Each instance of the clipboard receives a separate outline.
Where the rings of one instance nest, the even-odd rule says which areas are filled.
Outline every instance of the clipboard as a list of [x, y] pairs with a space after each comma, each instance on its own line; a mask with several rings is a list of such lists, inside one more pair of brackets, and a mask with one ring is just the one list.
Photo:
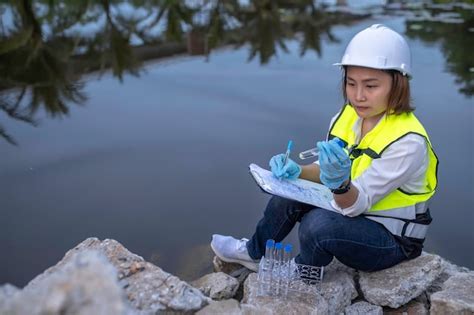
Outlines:
[[289, 180], [276, 178], [271, 172], [253, 163], [249, 165], [250, 173], [259, 187], [266, 193], [294, 200], [325, 209], [338, 212], [331, 204], [333, 200], [333, 195], [327, 187], [321, 184], [302, 179]]

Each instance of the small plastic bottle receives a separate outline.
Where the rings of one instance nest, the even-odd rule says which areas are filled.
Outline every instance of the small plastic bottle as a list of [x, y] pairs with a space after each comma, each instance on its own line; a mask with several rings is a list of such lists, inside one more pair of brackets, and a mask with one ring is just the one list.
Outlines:
[[[317, 157], [319, 154], [319, 149], [316, 147], [299, 153], [299, 158], [303, 160], [304, 159], [310, 158], [313, 157]], [[345, 146], [344, 142], [342, 140], [338, 139], [336, 139], [337, 144], [342, 148], [346, 147]]]
[[272, 268], [272, 286], [271, 284], [273, 296], [274, 295], [279, 295], [280, 293], [281, 278], [281, 274], [280, 274], [283, 256], [283, 244], [279, 242], [275, 244], [274, 256], [274, 260]]
[[272, 269], [274, 258], [273, 256], [274, 252], [275, 241], [271, 239], [266, 241], [265, 255], [261, 259], [259, 265], [258, 278], [260, 293], [260, 295], [269, 295], [271, 290]]
[[290, 244], [286, 244], [283, 251], [282, 259], [282, 263], [280, 268], [281, 280], [281, 289], [280, 291], [283, 296], [287, 298], [292, 278], [291, 262], [292, 250], [292, 245]]

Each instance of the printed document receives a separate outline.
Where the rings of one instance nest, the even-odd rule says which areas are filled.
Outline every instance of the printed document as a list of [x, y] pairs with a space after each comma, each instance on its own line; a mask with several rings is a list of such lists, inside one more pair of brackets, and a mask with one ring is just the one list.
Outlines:
[[339, 212], [331, 206], [331, 201], [333, 200], [333, 196], [330, 190], [324, 185], [302, 179], [289, 180], [276, 178], [271, 172], [262, 168], [255, 164], [250, 164], [249, 169], [251, 174], [259, 186], [266, 192], [275, 195], [309, 204], [329, 210]]

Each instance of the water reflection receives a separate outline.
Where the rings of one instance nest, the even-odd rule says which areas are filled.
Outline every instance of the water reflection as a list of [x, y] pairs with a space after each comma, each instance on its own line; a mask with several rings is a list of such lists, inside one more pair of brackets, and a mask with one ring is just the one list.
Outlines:
[[[390, 13], [396, 11], [407, 16], [407, 37], [420, 39], [425, 42], [439, 42], [446, 59], [448, 71], [454, 74], [461, 93], [471, 97], [474, 92], [474, 62], [469, 53], [474, 47], [474, 6], [462, 3], [446, 4], [428, 4], [421, 2], [407, 4], [397, 1], [381, 2], [378, 8], [354, 14], [345, 1], [338, 1], [328, 9], [326, 1], [316, 2], [308, 0], [289, 1], [259, 0], [250, 1], [244, 5], [239, 0], [166, 1], [161, 0], [117, 1], [106, 0], [68, 1], [42, 1], [23, 0], [0, 6], [2, 14], [2, 32], [0, 46], [0, 107], [9, 118], [35, 125], [35, 113], [41, 109], [51, 117], [60, 117], [68, 114], [70, 104], [82, 104], [87, 101], [81, 76], [92, 71], [111, 69], [114, 76], [121, 81], [126, 73], [138, 76], [144, 60], [186, 51], [192, 54], [208, 54], [214, 48], [224, 45], [233, 44], [238, 48], [244, 45], [250, 46], [248, 61], [257, 57], [261, 64], [266, 64], [280, 51], [287, 52], [286, 42], [290, 39], [298, 41], [302, 57], [310, 50], [321, 56], [321, 38], [337, 42], [331, 31], [332, 26], [349, 23], [370, 16], [371, 12], [380, 13], [382, 9]], [[16, 144], [15, 139], [0, 125], [0, 136], [12, 144]]]
[[319, 8], [314, 5], [313, 1], [306, 1], [283, 2], [279, 5], [277, 1], [255, 1], [249, 9], [243, 10], [240, 15], [240, 20], [243, 26], [240, 30], [240, 37], [237, 43], [240, 46], [246, 44], [250, 44], [250, 50], [249, 61], [258, 56], [262, 64], [266, 64], [276, 54], [278, 48], [287, 53], [285, 41], [289, 39], [296, 39], [300, 44], [300, 54], [304, 55], [308, 50], [312, 50], [321, 56], [321, 38], [324, 34], [328, 40], [336, 42], [338, 40], [331, 34], [331, 26], [338, 24], [347, 24], [354, 20], [360, 19], [370, 16], [363, 14], [352, 14], [337, 12], [328, 13]]
[[[33, 114], [41, 107], [52, 116], [60, 116], [68, 113], [67, 103], [72, 102], [80, 104], [86, 99], [81, 90], [83, 86], [77, 79], [70, 75], [71, 69], [68, 59], [74, 45], [71, 40], [60, 38], [44, 39], [42, 26], [35, 14], [32, 3], [25, 0], [14, 4], [18, 17], [15, 23], [15, 27], [7, 38], [3, 38], [0, 47], [0, 107], [9, 117], [35, 125]], [[10, 143], [15, 144], [15, 140], [0, 125], [0, 135]], [[56, 25], [51, 25], [54, 31]]]
[[460, 3], [456, 4], [430, 5], [423, 6], [420, 10], [415, 11], [415, 16], [406, 21], [407, 28], [406, 35], [411, 38], [416, 38], [428, 43], [440, 43], [444, 55], [447, 63], [447, 71], [456, 76], [456, 83], [460, 86], [459, 92], [470, 97], [474, 94], [474, 58], [472, 58], [472, 52], [474, 48], [474, 5], [469, 5]]
[[[191, 5], [181, 1], [111, 1], [107, 0], [70, 2], [62, 1], [38, 1], [22, 0], [10, 5], [2, 5], [2, 33], [0, 47], [0, 108], [11, 118], [35, 125], [35, 113], [41, 109], [51, 117], [59, 117], [69, 114], [68, 105], [85, 103], [86, 97], [81, 76], [92, 71], [111, 68], [114, 76], [121, 82], [125, 73], [139, 76], [142, 60], [163, 55], [162, 48], [171, 43], [179, 43], [165, 54], [171, 54], [183, 51], [187, 41], [188, 53], [208, 53], [213, 48], [231, 43], [239, 46], [250, 45], [249, 61], [258, 56], [261, 63], [266, 64], [277, 52], [278, 48], [286, 51], [285, 41], [300, 33], [299, 38], [302, 56], [310, 49], [321, 55], [321, 36], [325, 35], [329, 40], [336, 41], [330, 30], [332, 25], [360, 18], [365, 16], [336, 13], [325, 13], [311, 1], [283, 1], [255, 0], [244, 6], [235, 0], [222, 0], [195, 2]], [[0, 135], [11, 144], [16, 144], [14, 137], [0, 126]], [[7, 12], [13, 17], [11, 23], [3, 20]]]

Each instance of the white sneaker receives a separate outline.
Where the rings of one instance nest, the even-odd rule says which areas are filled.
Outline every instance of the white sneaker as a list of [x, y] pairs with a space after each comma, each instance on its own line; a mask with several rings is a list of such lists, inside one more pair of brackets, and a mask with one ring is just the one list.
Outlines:
[[212, 235], [211, 247], [215, 253], [222, 261], [240, 264], [253, 271], [257, 272], [259, 260], [254, 260], [249, 256], [246, 244], [248, 241], [248, 239], [244, 238], [240, 240], [234, 238], [230, 236], [225, 236], [217, 234]]

